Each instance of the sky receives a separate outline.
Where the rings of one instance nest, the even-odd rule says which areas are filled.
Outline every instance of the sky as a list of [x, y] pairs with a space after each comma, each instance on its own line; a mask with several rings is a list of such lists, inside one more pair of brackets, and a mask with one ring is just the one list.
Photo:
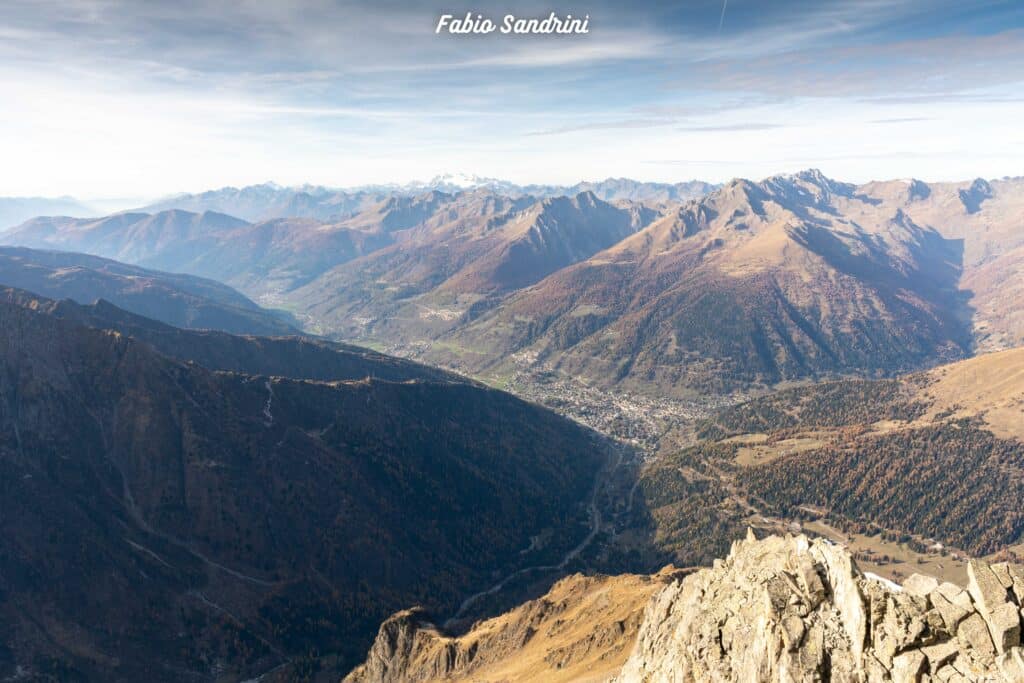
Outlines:
[[[1024, 175], [1024, 2], [953, 0], [650, 0], [642, 2], [425, 2], [317, 0], [181, 0], [158, 2], [107, 0], [3, 0], [0, 14], [0, 196], [147, 197], [272, 181], [285, 185], [311, 183], [339, 187], [428, 179], [442, 173], [468, 173], [526, 183], [563, 183], [619, 177], [669, 182], [761, 177], [813, 167], [847, 181], [915, 177], [933, 181]], [[556, 36], [436, 34], [439, 16], [469, 12], [491, 18], [589, 15], [589, 34]]]

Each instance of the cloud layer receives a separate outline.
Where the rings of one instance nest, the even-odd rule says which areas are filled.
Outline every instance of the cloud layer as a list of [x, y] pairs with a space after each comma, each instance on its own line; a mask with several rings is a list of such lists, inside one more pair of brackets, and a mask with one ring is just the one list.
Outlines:
[[[749, 0], [621, 3], [490, 2], [437, 6], [422, 2], [212, 1], [157, 2], [16, 0], [0, 5], [0, 82], [6, 97], [0, 140], [9, 162], [0, 174], [4, 194], [152, 195], [267, 180], [345, 185], [413, 179], [458, 170], [528, 182], [566, 182], [615, 174], [667, 180], [757, 175], [815, 164], [851, 180], [893, 176], [960, 177], [1020, 173], [1022, 104], [1024, 9], [1019, 2]], [[590, 14], [591, 33], [585, 36], [440, 36], [433, 33], [438, 15], [468, 11], [500, 15]]]

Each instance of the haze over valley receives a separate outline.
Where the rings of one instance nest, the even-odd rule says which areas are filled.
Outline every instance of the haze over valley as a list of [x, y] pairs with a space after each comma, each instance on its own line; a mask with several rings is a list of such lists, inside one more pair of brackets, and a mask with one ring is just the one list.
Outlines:
[[[550, 7], [514, 0], [506, 7], [447, 7], [407, 1], [17, 0], [0, 5], [0, 455], [0, 683], [1024, 683], [1024, 49], [1024, 3], [999, 0], [643, 0]], [[507, 14], [537, 32], [462, 31]], [[587, 32], [542, 30], [569, 14]], [[449, 16], [463, 29], [437, 31]]]

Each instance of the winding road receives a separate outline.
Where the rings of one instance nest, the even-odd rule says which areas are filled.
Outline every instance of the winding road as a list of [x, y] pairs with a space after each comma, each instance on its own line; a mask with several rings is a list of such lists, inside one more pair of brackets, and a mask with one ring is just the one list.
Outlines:
[[443, 624], [443, 628], [448, 628], [465, 615], [469, 608], [482, 598], [498, 593], [514, 580], [529, 573], [563, 570], [591, 544], [602, 528], [602, 515], [597, 502], [612, 474], [624, 463], [624, 449], [616, 448], [618, 457], [613, 466], [610, 461], [597, 473], [587, 508], [588, 512], [590, 528], [586, 536], [574, 547], [565, 553], [557, 564], [529, 566], [512, 572], [487, 589], [474, 594], [462, 601], [457, 612]]

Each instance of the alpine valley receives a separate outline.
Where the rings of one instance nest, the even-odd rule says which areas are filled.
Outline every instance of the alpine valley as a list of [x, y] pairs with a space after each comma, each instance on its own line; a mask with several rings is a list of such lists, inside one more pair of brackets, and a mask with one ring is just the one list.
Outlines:
[[96, 218], [70, 199], [35, 204], [78, 216], [37, 215], [0, 233], [0, 559], [0, 680], [95, 681], [637, 681], [1024, 681], [1024, 510], [1024, 179], [892, 180], [855, 185], [809, 170], [755, 181], [651, 183], [620, 179], [547, 187], [450, 174], [426, 183], [348, 189], [262, 185], [172, 196], [136, 210]]

